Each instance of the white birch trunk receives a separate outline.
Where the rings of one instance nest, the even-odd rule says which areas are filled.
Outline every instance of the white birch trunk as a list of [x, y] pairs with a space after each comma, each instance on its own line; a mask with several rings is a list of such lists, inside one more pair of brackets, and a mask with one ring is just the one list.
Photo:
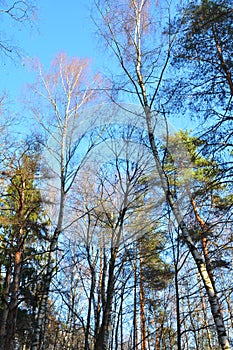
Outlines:
[[[205, 260], [199, 252], [193, 241], [188, 229], [183, 219], [179, 205], [174, 199], [170, 191], [168, 180], [162, 166], [156, 145], [154, 133], [154, 129], [152, 125], [152, 105], [158, 93], [166, 69], [170, 58], [170, 53], [173, 41], [175, 40], [176, 34], [174, 36], [170, 35], [164, 58], [164, 62], [161, 66], [155, 67], [154, 63], [157, 59], [155, 51], [146, 51], [144, 43], [153, 39], [149, 35], [152, 30], [153, 24], [153, 18], [150, 14], [150, 8], [152, 2], [145, 0], [130, 0], [125, 2], [125, 7], [121, 10], [116, 7], [114, 1], [103, 1], [108, 9], [105, 13], [104, 6], [101, 9], [100, 2], [97, 3], [97, 8], [105, 25], [106, 31], [100, 31], [104, 38], [118, 60], [122, 70], [125, 75], [127, 82], [131, 84], [132, 91], [138, 99], [139, 104], [143, 107], [147, 125], [147, 129], [151, 150], [153, 154], [155, 164], [160, 180], [165, 197], [172, 211], [181, 230], [183, 240], [187, 245], [194, 260], [203, 282], [209, 301], [220, 345], [223, 350], [231, 350], [227, 336], [223, 318], [217, 296], [211, 278], [206, 267]], [[122, 22], [125, 18], [127, 25], [122, 24], [122, 30], [120, 33], [118, 25], [114, 20], [113, 14], [114, 9], [120, 13]], [[159, 69], [157, 78], [153, 80], [155, 68]], [[151, 66], [146, 62], [145, 57], [151, 60]], [[154, 90], [152, 90], [152, 84], [154, 84]], [[147, 85], [149, 85], [149, 91], [147, 91]], [[131, 21], [127, 21], [130, 17]], [[143, 74], [146, 74], [145, 79]], [[151, 21], [151, 28], [149, 24]]]
[[212, 282], [211, 277], [208, 272], [206, 267], [205, 260], [199, 252], [194, 243], [187, 227], [182, 217], [180, 209], [178, 205], [174, 200], [172, 194], [169, 189], [169, 184], [166, 176], [162, 168], [159, 157], [155, 142], [152, 126], [151, 119], [151, 113], [150, 109], [146, 105], [145, 112], [147, 121], [148, 133], [150, 141], [151, 147], [153, 153], [156, 166], [161, 182], [162, 187], [165, 194], [170, 207], [181, 230], [183, 239], [187, 245], [197, 267], [201, 277], [208, 296], [209, 301], [213, 318], [218, 336], [219, 343], [222, 349], [223, 350], [230, 350], [230, 345], [228, 339], [223, 317], [216, 292]]

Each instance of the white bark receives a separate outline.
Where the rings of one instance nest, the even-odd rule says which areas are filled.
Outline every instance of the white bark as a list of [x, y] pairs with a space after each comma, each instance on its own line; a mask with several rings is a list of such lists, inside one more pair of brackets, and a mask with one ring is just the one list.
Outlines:
[[[204, 259], [196, 247], [181, 214], [181, 209], [175, 201], [169, 188], [169, 183], [161, 163], [155, 141], [154, 128], [152, 124], [152, 107], [158, 92], [166, 70], [168, 66], [172, 44], [175, 39], [175, 35], [169, 38], [167, 48], [167, 52], [164, 56], [164, 63], [160, 66], [155, 67], [154, 62], [159, 61], [161, 56], [155, 57], [154, 48], [145, 52], [145, 43], [154, 39], [150, 35], [152, 30], [149, 26], [150, 20], [153, 21], [149, 14], [151, 3], [149, 0], [129, 0], [125, 2], [125, 8], [116, 8], [115, 2], [104, 0], [107, 5], [106, 13], [98, 2], [97, 8], [105, 25], [105, 30], [100, 29], [102, 35], [118, 60], [122, 70], [128, 83], [131, 87], [133, 94], [137, 96], [139, 104], [144, 108], [148, 134], [150, 145], [157, 171], [160, 177], [161, 185], [169, 205], [181, 230], [183, 239], [186, 243], [193, 258], [200, 274], [208, 297], [220, 345], [223, 350], [230, 350], [230, 347], [219, 302], [206, 267]], [[114, 21], [113, 12], [118, 10], [118, 17], [126, 21], [126, 23], [121, 22], [122, 28], [119, 32], [119, 24]], [[158, 68], [158, 76], [154, 81], [154, 89], [151, 88], [153, 77], [155, 74], [155, 68]], [[145, 78], [143, 74], [146, 74]]]
[[[51, 283], [56, 266], [54, 255], [57, 250], [59, 238], [66, 226], [72, 226], [67, 217], [64, 223], [66, 198], [71, 189], [74, 182], [81, 167], [83, 160], [78, 164], [72, 167], [72, 160], [75, 164], [76, 149], [73, 143], [77, 141], [75, 137], [77, 137], [76, 130], [77, 126], [75, 122], [78, 116], [81, 107], [93, 98], [93, 90], [87, 87], [88, 82], [85, 74], [88, 66], [88, 61], [76, 59], [67, 60], [66, 55], [60, 54], [54, 64], [53, 71], [49, 74], [44, 73], [39, 63], [39, 87], [36, 85], [32, 86], [32, 90], [38, 96], [39, 104], [38, 108], [33, 107], [33, 113], [41, 126], [50, 138], [52, 142], [48, 149], [51, 159], [49, 159], [56, 169], [51, 169], [56, 176], [55, 182], [58, 186], [55, 197], [56, 205], [58, 212], [55, 218], [50, 218], [53, 223], [54, 229], [50, 239], [49, 251], [46, 272], [44, 279], [43, 294], [38, 313], [37, 324], [31, 349], [36, 350], [45, 349], [47, 326], [47, 313], [50, 288]], [[45, 104], [46, 108], [50, 107], [51, 119], [45, 121], [43, 104]], [[49, 115], [46, 109], [45, 114]]]

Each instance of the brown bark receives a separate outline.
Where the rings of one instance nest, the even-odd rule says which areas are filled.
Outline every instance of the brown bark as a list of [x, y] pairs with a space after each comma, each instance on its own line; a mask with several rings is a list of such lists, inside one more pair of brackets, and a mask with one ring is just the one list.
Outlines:
[[217, 52], [218, 57], [221, 65], [221, 67], [224, 73], [228, 83], [231, 95], [232, 97], [233, 95], [233, 85], [232, 76], [227, 64], [224, 58], [218, 36], [217, 29], [215, 25], [212, 25], [212, 27], [213, 35]]
[[[13, 276], [12, 286], [10, 289], [10, 295], [11, 293], [9, 304], [9, 308], [7, 320], [7, 328], [5, 344], [5, 348], [10, 350], [15, 348], [14, 340], [16, 332], [17, 316], [18, 312], [19, 296], [19, 289], [21, 273], [23, 263], [22, 256], [23, 251], [24, 247], [24, 231], [23, 224], [24, 216], [25, 196], [26, 180], [22, 174], [21, 180], [21, 184], [22, 188], [20, 188], [19, 208], [17, 218], [18, 222], [21, 226], [17, 235], [17, 248], [14, 259]], [[15, 231], [17, 228], [17, 224], [16, 226]]]
[[208, 232], [208, 228], [204, 221], [201, 217], [198, 211], [196, 203], [194, 199], [195, 198], [191, 198], [191, 202], [193, 209], [195, 217], [198, 223], [199, 223], [202, 230], [202, 234], [200, 238], [201, 239], [202, 247], [207, 269], [213, 284], [215, 290], [216, 290], [215, 285], [213, 273], [210, 260], [208, 248], [208, 243], [207, 238], [206, 236]]
[[138, 350], [138, 337], [137, 320], [137, 258], [135, 253], [135, 260], [133, 268], [134, 270], [134, 306], [133, 327], [133, 349]]
[[142, 267], [143, 261], [142, 255], [140, 250], [140, 290], [139, 294], [140, 298], [140, 311], [141, 329], [141, 350], [146, 350], [146, 326], [145, 307], [145, 297], [144, 284]]
[[157, 326], [156, 328], [155, 343], [155, 350], [160, 350], [160, 346], [159, 331]]

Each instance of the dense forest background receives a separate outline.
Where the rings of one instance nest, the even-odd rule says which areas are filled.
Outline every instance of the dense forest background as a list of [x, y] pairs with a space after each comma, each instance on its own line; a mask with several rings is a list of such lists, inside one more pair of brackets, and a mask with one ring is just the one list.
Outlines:
[[[232, 183], [233, 29], [233, 9], [231, 0], [156, 1], [150, 0], [93, 0], [90, 20], [95, 24], [99, 55], [108, 58], [109, 66], [98, 72], [93, 71], [90, 60], [76, 57], [68, 57], [66, 53], [54, 53], [54, 59], [49, 68], [45, 68], [39, 60], [33, 59], [29, 62], [35, 78], [28, 86], [22, 102], [23, 115], [14, 112], [7, 95], [1, 94], [0, 224], [0, 350], [7, 350], [75, 350], [204, 350], [231, 349], [233, 345], [233, 286]], [[0, 15], [19, 26], [33, 25], [40, 5], [35, 2], [10, 0], [0, 3]], [[9, 39], [0, 35], [0, 55], [17, 63], [21, 52]], [[190, 131], [182, 127], [189, 121]]]

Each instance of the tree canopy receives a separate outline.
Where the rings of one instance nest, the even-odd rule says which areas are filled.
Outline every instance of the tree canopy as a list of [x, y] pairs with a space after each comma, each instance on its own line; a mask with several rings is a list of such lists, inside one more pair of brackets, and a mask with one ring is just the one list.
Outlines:
[[[99, 42], [104, 45], [103, 58], [108, 53], [111, 58], [105, 71], [94, 72], [90, 58], [70, 57], [65, 53], [57, 53], [49, 68], [36, 59], [31, 60], [36, 79], [28, 85], [23, 103], [23, 116], [13, 113], [17, 126], [12, 127], [11, 117], [2, 109], [0, 173], [0, 349], [49, 350], [56, 349], [79, 350], [191, 350], [230, 350], [233, 341], [232, 246], [232, 106], [233, 86], [232, 75], [233, 13], [231, 0], [156, 1], [144, 0], [94, 0], [92, 14]], [[19, 25], [30, 23], [35, 9], [34, 4], [26, 1], [1, 3], [0, 14]], [[0, 42], [0, 51], [12, 57], [18, 51], [2, 36]], [[33, 130], [29, 137], [21, 127], [22, 116]], [[188, 120], [190, 131], [183, 126]]]

